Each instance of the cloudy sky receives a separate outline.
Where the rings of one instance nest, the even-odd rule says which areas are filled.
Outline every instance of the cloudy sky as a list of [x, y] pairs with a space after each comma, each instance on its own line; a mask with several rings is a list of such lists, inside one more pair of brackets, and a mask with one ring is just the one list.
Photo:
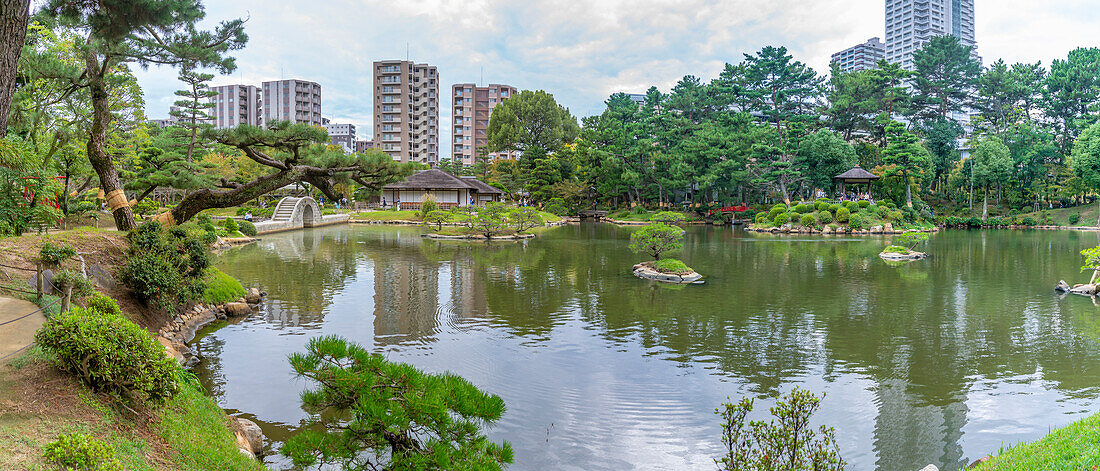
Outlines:
[[[465, 82], [506, 83], [522, 89], [545, 89], [579, 117], [599, 113], [607, 96], [617, 91], [642, 92], [653, 84], [666, 92], [680, 77], [690, 74], [710, 80], [729, 62], [739, 62], [743, 53], [756, 51], [764, 45], [783, 45], [820, 72], [828, 71], [829, 54], [876, 36], [884, 37], [884, 0], [300, 0], [206, 0], [209, 23], [228, 18], [247, 18], [248, 46], [236, 54], [238, 69], [232, 76], [216, 77], [214, 84], [246, 83], [259, 85], [264, 79], [301, 78], [322, 84], [322, 113], [336, 122], [350, 122], [359, 126], [361, 138], [371, 130], [371, 65], [374, 60], [406, 58], [437, 66], [441, 81], [441, 142], [450, 141], [450, 84]], [[976, 0], [976, 33], [979, 53], [987, 63], [1000, 57], [1010, 62], [1041, 60], [1046, 64], [1077, 46], [1100, 46], [1100, 13], [1093, 0]], [[174, 70], [155, 68], [137, 72], [151, 118], [165, 117], [178, 84]], [[444, 144], [442, 158], [450, 155]]]

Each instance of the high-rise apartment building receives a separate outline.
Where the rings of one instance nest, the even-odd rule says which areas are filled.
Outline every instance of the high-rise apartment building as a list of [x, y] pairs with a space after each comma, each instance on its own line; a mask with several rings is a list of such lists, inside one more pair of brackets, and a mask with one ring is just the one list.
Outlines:
[[974, 0], [886, 0], [886, 29], [885, 56], [888, 61], [899, 64], [909, 70], [913, 69], [913, 53], [923, 47], [934, 36], [955, 35], [964, 46], [975, 46], [974, 9]]
[[409, 61], [391, 60], [373, 62], [374, 81], [374, 130], [373, 134], [375, 146], [392, 157], [395, 161], [425, 163], [433, 166], [438, 163], [439, 147], [438, 94], [439, 80], [436, 67], [425, 64], [417, 64]]
[[885, 58], [885, 45], [877, 36], [862, 43], [833, 54], [830, 61], [837, 64], [841, 72], [850, 72], [862, 70], [867, 70], [876, 68], [878, 62]]
[[262, 122], [266, 124], [276, 121], [289, 121], [293, 123], [301, 123], [318, 126], [323, 124], [321, 113], [321, 86], [314, 82], [295, 79], [274, 81], [266, 81], [262, 83], [262, 95], [263, 113]]
[[[492, 84], [482, 87], [472, 83], [452, 85], [452, 120], [452, 159], [459, 161], [464, 165], [472, 165], [480, 158], [487, 143], [487, 128], [492, 111], [499, 103], [519, 92], [515, 87], [501, 84]], [[515, 152], [486, 153], [486, 159], [517, 157]]]
[[206, 110], [211, 119], [209, 123], [218, 129], [231, 128], [244, 124], [257, 126], [261, 124], [261, 114], [262, 102], [258, 87], [251, 85], [236, 84], [211, 87], [211, 91], [218, 94], [210, 97], [215, 107]]
[[326, 123], [324, 126], [329, 134], [332, 144], [342, 146], [346, 152], [351, 153], [357, 152], [356, 147], [356, 126], [351, 124]]
[[370, 149], [374, 147], [374, 142], [369, 140], [356, 140], [355, 143], [355, 153], [363, 153]]

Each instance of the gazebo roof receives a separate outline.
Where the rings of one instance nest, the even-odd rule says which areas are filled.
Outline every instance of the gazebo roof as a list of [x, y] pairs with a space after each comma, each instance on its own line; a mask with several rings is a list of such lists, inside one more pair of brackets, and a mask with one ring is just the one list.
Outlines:
[[834, 180], [853, 181], [866, 181], [877, 180], [882, 178], [863, 169], [858, 164], [855, 167], [841, 174], [834, 177]]

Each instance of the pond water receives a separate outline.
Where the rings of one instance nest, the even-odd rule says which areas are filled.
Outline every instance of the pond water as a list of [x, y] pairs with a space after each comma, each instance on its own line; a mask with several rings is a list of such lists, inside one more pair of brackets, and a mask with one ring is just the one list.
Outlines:
[[[917, 470], [930, 463], [952, 471], [1007, 444], [1039, 438], [1050, 430], [1095, 412], [1100, 400], [1100, 308], [1081, 296], [1060, 298], [1051, 290], [1059, 279], [1082, 280], [1079, 250], [1100, 243], [1097, 233], [1026, 231], [950, 231], [934, 235], [926, 248], [932, 258], [893, 268], [877, 258], [884, 239], [751, 235], [732, 228], [689, 227], [682, 259], [707, 277], [704, 285], [666, 286], [633, 278], [631, 264], [644, 259], [625, 248], [631, 229], [586, 223], [549, 229], [530, 242], [486, 243], [428, 241], [413, 227], [341, 226], [267, 235], [259, 243], [232, 250], [218, 257], [217, 266], [249, 286], [260, 286], [270, 294], [259, 315], [206, 328], [192, 343], [203, 357], [195, 372], [222, 406], [257, 421], [276, 448], [309, 416], [300, 407], [298, 393], [308, 385], [293, 378], [285, 358], [315, 336], [337, 334], [424, 370], [454, 372], [504, 399], [509, 410], [489, 435], [516, 447], [514, 470], [709, 470], [720, 453], [720, 426], [714, 410], [727, 398], [755, 397], [759, 413], [796, 385], [827, 395], [814, 422], [836, 427], [843, 456], [854, 470]], [[276, 454], [265, 459], [276, 470], [287, 466]]]

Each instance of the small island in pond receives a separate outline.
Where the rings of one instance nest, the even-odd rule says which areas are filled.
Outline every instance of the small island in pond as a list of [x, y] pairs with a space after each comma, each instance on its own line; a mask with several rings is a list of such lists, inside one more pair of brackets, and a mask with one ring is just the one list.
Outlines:
[[918, 260], [927, 258], [927, 253], [919, 252], [914, 250], [916, 246], [927, 241], [930, 237], [927, 233], [911, 231], [900, 235], [895, 238], [896, 245], [889, 245], [879, 254], [880, 258], [889, 262], [894, 262]]
[[674, 259], [660, 259], [662, 254], [679, 251], [682, 247], [684, 232], [682, 228], [662, 222], [654, 222], [631, 234], [629, 248], [636, 253], [642, 253], [652, 256], [654, 260], [636, 264], [633, 268], [633, 274], [638, 277], [662, 282], [683, 284], [700, 282], [702, 276], [680, 260]]

